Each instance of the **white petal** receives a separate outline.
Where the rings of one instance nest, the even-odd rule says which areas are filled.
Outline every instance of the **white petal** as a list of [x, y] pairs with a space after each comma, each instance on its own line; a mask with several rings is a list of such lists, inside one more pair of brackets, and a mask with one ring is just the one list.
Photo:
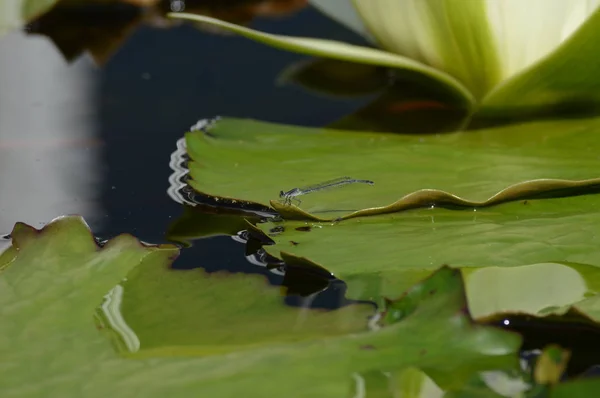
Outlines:
[[498, 83], [530, 66], [554, 50], [574, 32], [600, 6], [600, 0], [354, 0], [354, 4], [369, 30], [383, 48], [417, 60], [449, 73], [464, 83], [479, 99]]
[[503, 79], [511, 76], [534, 63], [551, 52], [574, 32], [600, 4], [600, 0], [485, 0], [488, 17], [495, 37], [501, 64], [501, 74]]
[[367, 28], [353, 6], [351, 0], [308, 0], [312, 5], [326, 15], [350, 28], [351, 29], [371, 41], [374, 40], [373, 39]]
[[493, 35], [487, 19], [484, 0], [354, 0], [355, 6], [373, 35], [382, 47], [399, 54], [410, 57], [450, 73], [468, 86], [476, 97], [480, 97], [500, 81], [500, 65]]

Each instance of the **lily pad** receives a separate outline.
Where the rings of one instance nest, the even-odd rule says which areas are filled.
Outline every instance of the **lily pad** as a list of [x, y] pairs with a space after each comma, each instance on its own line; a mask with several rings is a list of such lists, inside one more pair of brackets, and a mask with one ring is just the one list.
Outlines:
[[[545, 195], [556, 196], [596, 192], [600, 186], [600, 180], [594, 171], [597, 163], [597, 154], [593, 149], [600, 142], [600, 119], [572, 120], [557, 122], [542, 122], [438, 136], [420, 136], [372, 133], [350, 133], [345, 131], [296, 127], [239, 119], [224, 119], [216, 123], [207, 134], [201, 131], [189, 132], [186, 137], [188, 153], [192, 160], [189, 165], [192, 186], [202, 193], [216, 197], [271, 205], [286, 218], [325, 220], [395, 212], [413, 208], [437, 206], [468, 208], [484, 207], [512, 200], [533, 198]], [[278, 198], [279, 192], [305, 185], [317, 183], [342, 176], [375, 181], [375, 186], [354, 185], [303, 196], [301, 207], [285, 206]]]
[[[460, 211], [444, 209], [421, 209], [410, 212], [346, 220], [335, 223], [326, 223], [294, 221], [261, 223], [257, 225], [266, 235], [275, 225], [284, 230], [271, 238], [276, 245], [265, 246], [266, 251], [279, 258], [282, 252], [307, 258], [326, 268], [349, 285], [348, 293], [351, 298], [371, 299], [396, 290], [403, 290], [443, 264], [461, 267], [467, 279], [467, 288], [475, 316], [482, 317], [495, 313], [517, 311], [537, 314], [576, 303], [598, 293], [600, 288], [600, 251], [597, 240], [597, 226], [600, 221], [600, 202], [595, 195], [565, 198], [533, 200], [509, 203], [478, 211]], [[297, 243], [292, 246], [288, 245], [289, 240]]]
[[589, 379], [575, 380], [559, 384], [550, 391], [550, 398], [587, 398], [596, 395], [600, 389], [600, 381], [597, 377], [593, 379]]
[[[122, 284], [123, 293], [121, 298], [120, 314], [141, 343], [134, 351], [126, 344], [119, 345], [123, 352], [135, 352], [143, 356], [173, 355], [179, 353], [186, 355], [209, 355], [240, 351], [258, 347], [363, 332], [369, 319], [373, 315], [374, 307], [367, 304], [347, 306], [336, 311], [328, 311], [292, 308], [283, 304], [283, 298], [278, 287], [268, 286], [268, 282], [261, 277], [223, 272], [208, 274], [203, 269], [175, 270], [162, 266], [135, 269]], [[103, 308], [100, 312], [107, 319], [111, 318], [111, 312]], [[120, 332], [122, 341], [127, 341], [127, 334]]]
[[[145, 272], [133, 273], [122, 286], [124, 291], [120, 314], [141, 342], [139, 351], [128, 357], [137, 358], [150, 356], [195, 355], [207, 356], [234, 352], [238, 355], [259, 347], [270, 348], [292, 343], [318, 339], [325, 344], [321, 349], [328, 350], [329, 345], [348, 345], [347, 338], [354, 340], [352, 346], [367, 352], [371, 351], [373, 358], [389, 356], [394, 349], [375, 336], [385, 333], [386, 327], [376, 332], [366, 333], [367, 315], [372, 315], [372, 305], [353, 305], [334, 311], [324, 311], [284, 307], [274, 288], [267, 288], [262, 280], [244, 275], [229, 275], [225, 273], [209, 275], [199, 270], [173, 272], [163, 268]], [[397, 303], [407, 303], [411, 308], [411, 314], [405, 314], [403, 321], [405, 328], [412, 318], [427, 320], [431, 324], [444, 323], [457, 317], [464, 319], [461, 328], [470, 324], [460, 272], [443, 268], [417, 286], [415, 290], [428, 292], [418, 298], [411, 294], [400, 299]], [[479, 341], [474, 351], [494, 353], [505, 359], [498, 361], [496, 355], [480, 357], [482, 369], [492, 366], [511, 367], [510, 347], [517, 347], [518, 336], [497, 329], [472, 326], [472, 338]], [[450, 373], [444, 364], [432, 365], [417, 360], [443, 387], [455, 388], [468, 378], [472, 369], [468, 364]], [[384, 362], [366, 374], [381, 374], [381, 370], [390, 369]], [[473, 344], [452, 338], [445, 344], [454, 345]], [[431, 340], [426, 347], [420, 346], [429, 353]], [[435, 295], [429, 292], [434, 286], [436, 290]], [[363, 366], [357, 366], [356, 371], [364, 370]], [[354, 369], [354, 364], [347, 364], [350, 368]], [[333, 376], [338, 372], [332, 369]]]
[[[148, 247], [125, 235], [111, 240], [102, 248], [98, 248], [85, 224], [78, 218], [62, 218], [51, 223], [39, 231], [20, 225], [12, 234], [14, 247], [18, 248], [9, 264], [0, 274], [0, 333], [3, 337], [0, 341], [0, 387], [5, 397], [82, 396], [156, 397], [227, 396], [265, 397], [280, 394], [290, 397], [319, 396], [348, 396], [352, 374], [401, 369], [409, 366], [425, 369], [441, 388], [452, 388], [474, 372], [482, 369], [515, 367], [520, 339], [518, 335], [491, 327], [473, 324], [466, 312], [460, 273], [444, 271], [436, 274], [438, 293], [423, 298], [412, 313], [401, 322], [373, 331], [358, 332], [294, 342], [290, 340], [223, 354], [204, 351], [205, 357], [191, 351], [186, 357], [168, 355], [165, 351], [153, 358], [127, 357], [117, 354], [105, 336], [114, 332], [102, 327], [117, 324], [122, 328], [128, 324], [115, 316], [110, 324], [94, 323], [94, 309], [102, 303], [111, 308], [113, 316], [132, 304], [119, 304], [119, 295], [134, 284], [138, 276], [157, 267], [165, 267], [177, 250], [169, 247]], [[245, 317], [241, 310], [249, 292], [260, 293], [260, 286], [255, 279], [242, 277], [208, 277], [209, 281], [224, 287], [242, 286], [241, 293], [208, 287], [205, 274], [198, 271], [192, 282], [223, 296], [222, 300], [196, 293], [190, 302], [176, 303], [185, 306], [198, 305], [196, 316], [200, 320], [218, 314], [218, 308], [224, 311], [220, 330], [228, 331], [227, 310], [240, 323]], [[213, 349], [220, 345], [218, 333], [211, 331]], [[130, 273], [131, 281], [121, 285], [125, 276], [137, 265], [137, 276]], [[271, 302], [269, 288], [258, 301]], [[116, 286], [127, 287], [120, 293], [115, 291]], [[143, 300], [135, 303], [141, 307], [148, 304]]]

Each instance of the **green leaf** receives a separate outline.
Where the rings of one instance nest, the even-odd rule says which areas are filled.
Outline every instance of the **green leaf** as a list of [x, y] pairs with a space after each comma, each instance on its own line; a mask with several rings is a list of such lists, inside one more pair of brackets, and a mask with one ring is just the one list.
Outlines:
[[214, 25], [239, 34], [256, 41], [281, 49], [314, 56], [354, 62], [378, 66], [394, 68], [415, 73], [417, 78], [427, 84], [442, 87], [454, 98], [455, 103], [470, 108], [474, 101], [472, 94], [458, 80], [446, 73], [409, 58], [372, 48], [358, 46], [330, 40], [279, 35], [265, 33], [209, 17], [186, 13], [168, 13], [169, 17], [189, 20], [196, 22]]
[[[600, 252], [595, 241], [595, 229], [600, 219], [600, 208], [596, 196], [599, 181], [590, 173], [598, 159], [593, 149], [597, 144], [598, 119], [538, 123], [438, 136], [419, 137], [385, 134], [351, 134], [341, 131], [308, 129], [233, 119], [219, 121], [208, 133], [194, 132], [187, 135], [192, 185], [198, 190], [221, 198], [266, 203], [276, 197], [278, 191], [343, 175], [374, 180], [375, 186], [351, 186], [327, 192], [318, 192], [302, 197], [302, 210], [271, 201], [271, 205], [289, 220], [256, 224], [266, 235], [275, 227], [284, 232], [272, 235], [275, 245], [264, 247], [270, 254], [281, 257], [288, 254], [309, 259], [340, 277], [348, 284], [351, 298], [376, 300], [389, 293], [406, 289], [443, 264], [461, 267], [467, 277], [469, 296], [476, 316], [483, 317], [506, 311], [547, 314], [585, 299], [600, 292]], [[343, 216], [343, 221], [318, 222]], [[262, 178], [246, 179], [248, 173]], [[303, 216], [304, 221], [290, 221]], [[511, 293], [502, 286], [512, 286]]]
[[[87, 396], [150, 397], [229, 396], [262, 397], [280, 395], [288, 397], [348, 396], [352, 375], [415, 367], [422, 369], [442, 388], [460, 388], [461, 380], [468, 380], [472, 373], [484, 369], [515, 368], [520, 339], [517, 335], [496, 328], [473, 324], [464, 310], [464, 292], [460, 288], [461, 280], [447, 270], [433, 276], [441, 287], [437, 294], [423, 298], [413, 313], [401, 322], [376, 330], [308, 338], [296, 343], [294, 337], [282, 336], [270, 343], [261, 334], [242, 332], [275, 325], [262, 311], [273, 310], [275, 314], [296, 311], [299, 316], [305, 313], [304, 309], [276, 308], [271, 288], [261, 288], [263, 282], [248, 276], [208, 276], [199, 270], [168, 275], [164, 268], [177, 250], [169, 247], [146, 247], [127, 235], [116, 237], [99, 250], [85, 224], [78, 218], [62, 218], [49, 224], [40, 231], [21, 225], [13, 230], [14, 259], [0, 274], [0, 370], [0, 388], [3, 397]], [[148, 311], [144, 316], [145, 328], [152, 319], [158, 322], [148, 331], [137, 330], [127, 336], [149, 333], [158, 341], [159, 325], [171, 337], [169, 328], [177, 329], [179, 322], [198, 327], [197, 332], [209, 340], [195, 339], [204, 356], [200, 357], [181, 341], [163, 340], [186, 348], [182, 351], [171, 345], [171, 354], [188, 354], [183, 356], [169, 356], [166, 348], [153, 358], [133, 357], [118, 356], [106, 336], [132, 328], [121, 315], [144, 312], [144, 308], [161, 310], [156, 314]], [[93, 314], [100, 303], [110, 316], [95, 324]], [[185, 285], [184, 293], [169, 297], [168, 292], [152, 290]], [[334, 311], [314, 315], [327, 323], [341, 314]], [[167, 313], [168, 306], [176, 313], [206, 321], [189, 321]], [[261, 317], [268, 325], [259, 325], [251, 314]], [[137, 266], [129, 281], [122, 283], [129, 271]], [[232, 346], [245, 345], [245, 349], [233, 352]], [[229, 344], [229, 355], [219, 354]], [[135, 347], [135, 341], [129, 338], [129, 347]], [[263, 347], [250, 347], [258, 341]], [[181, 338], [195, 338], [180, 333]], [[142, 337], [140, 347], [148, 340]], [[195, 293], [194, 287], [204, 290]]]
[[78, 396], [82, 386], [77, 383], [93, 383], [103, 376], [97, 373], [99, 364], [114, 357], [105, 339], [97, 332], [93, 318], [94, 308], [102, 301], [102, 297], [133, 268], [139, 264], [148, 265], [166, 260], [178, 251], [171, 247], [145, 247], [131, 236], [123, 235], [108, 242], [103, 249], [99, 250], [88, 228], [81, 219], [75, 217], [58, 219], [38, 231], [23, 224], [17, 224], [11, 234], [15, 251], [13, 259], [0, 274], [0, 308], [2, 308], [0, 326], [0, 366], [2, 373], [0, 380], [0, 389], [5, 397], [20, 396], [47, 396], [49, 390], [57, 396]]
[[[600, 295], [595, 295], [591, 297], [586, 298], [574, 304], [573, 307], [580, 312], [584, 314], [595, 322], [600, 322]], [[557, 310], [565, 311], [567, 308], [561, 308]]]
[[549, 398], [585, 398], [595, 396], [600, 390], [600, 379], [596, 378], [591, 379], [578, 379], [559, 384], [550, 391]]
[[462, 276], [458, 269], [451, 269], [445, 266], [429, 277], [405, 292], [399, 300], [391, 300], [387, 299], [383, 314], [382, 322], [386, 324], [393, 324], [399, 322], [413, 314], [418, 308], [418, 303], [429, 297], [437, 297], [444, 292], [451, 292], [452, 299], [456, 301], [448, 303], [452, 307], [459, 308], [463, 311], [468, 312], [464, 295], [464, 289]]
[[[434, 285], [437, 293], [410, 299], [413, 310], [397, 332], [385, 327], [376, 332], [366, 332], [367, 316], [372, 314], [372, 305], [353, 305], [334, 311], [325, 311], [285, 307], [273, 288], [266, 287], [263, 278], [222, 273], [209, 275], [199, 270], [173, 272], [164, 268], [131, 274], [124, 286], [121, 315], [140, 340], [140, 349], [134, 357], [181, 355], [214, 355], [235, 352], [237, 356], [256, 348], [270, 349], [288, 343], [290, 360], [297, 356], [315, 361], [329, 352], [329, 356], [347, 358], [342, 361], [330, 360], [325, 372], [335, 376], [339, 371], [366, 372], [367, 375], [412, 364], [424, 366], [444, 387], [451, 388], [461, 386], [475, 368], [484, 370], [489, 366], [509, 367], [513, 362], [509, 354], [518, 347], [519, 338], [502, 330], [470, 324], [460, 272], [443, 268], [414, 289], [430, 291]], [[434, 355], [440, 342], [446, 344], [448, 350], [465, 348], [458, 368], [448, 373], [448, 358], [441, 362], [415, 358], [403, 345], [412, 324], [428, 325], [436, 330], [435, 339], [419, 338], [411, 351], [420, 347], [419, 357]], [[457, 329], [446, 332], [455, 337], [445, 340], [437, 337], [440, 329]], [[366, 352], [363, 359], [355, 358], [361, 364], [353, 363], [352, 349]], [[393, 355], [403, 356], [397, 366]], [[295, 346], [291, 343], [304, 342], [310, 344]], [[310, 340], [324, 342], [315, 346]], [[498, 357], [506, 357], [498, 362]], [[294, 365], [289, 371], [299, 367]], [[470, 330], [466, 335], [461, 333]]]
[[49, 10], [53, 7], [57, 0], [8, 0], [0, 2], [0, 36], [8, 31], [19, 27]]
[[[296, 127], [236, 119], [223, 119], [211, 128], [209, 134], [198, 131], [187, 134], [186, 139], [190, 163], [191, 185], [200, 192], [220, 198], [271, 205], [286, 218], [317, 220], [329, 220], [395, 212], [421, 207], [441, 206], [459, 208], [485, 207], [505, 202], [548, 195], [555, 196], [580, 194], [597, 191], [600, 180], [595, 172], [597, 153], [591, 149], [599, 142], [600, 119], [594, 119], [531, 123], [507, 127], [444, 135], [424, 136], [366, 133], [357, 134], [344, 131]], [[301, 210], [293, 206], [285, 206], [278, 200], [279, 192], [343, 176], [374, 181], [374, 186], [359, 184], [302, 196]]]
[[[201, 269], [185, 270], [173, 270], [163, 266], [134, 270], [122, 285], [123, 291], [121, 315], [140, 341], [139, 355], [146, 356], [173, 355], [179, 352], [186, 355], [208, 355], [240, 351], [258, 347], [363, 332], [370, 316], [373, 316], [373, 306], [367, 304], [347, 306], [337, 311], [325, 311], [293, 308], [283, 305], [279, 287], [269, 287], [267, 281], [260, 276], [234, 275], [223, 272], [208, 274]], [[121, 339], [126, 340], [127, 336], [121, 332]], [[126, 352], [133, 350], [123, 344]], [[101, 311], [106, 317], [107, 311]]]
[[[568, 307], [600, 292], [600, 269], [597, 262], [591, 265], [572, 263], [546, 262], [513, 267], [486, 267], [467, 269], [462, 269], [467, 281], [467, 289], [469, 300], [469, 307], [475, 317], [483, 317], [492, 316], [499, 313], [520, 313], [537, 315], [564, 314]], [[510, 285], [510, 289], [505, 288]]]
[[[308, 258], [326, 268], [349, 284], [350, 296], [354, 298], [376, 297], [391, 290], [405, 288], [442, 264], [475, 269], [466, 271], [469, 295], [473, 297], [474, 315], [483, 316], [500, 311], [521, 311], [537, 313], [547, 309], [572, 304], [600, 291], [600, 249], [596, 242], [596, 228], [600, 220], [600, 205], [594, 195], [568, 198], [532, 200], [505, 204], [476, 212], [439, 209], [422, 209], [409, 212], [346, 220], [338, 223], [326, 223], [291, 221], [283, 223], [271, 222], [257, 225], [266, 233], [275, 226], [283, 227], [283, 232], [271, 237], [277, 244], [264, 247], [272, 255], [279, 256], [281, 251]], [[512, 270], [482, 267], [514, 267], [529, 266]], [[302, 226], [311, 226], [309, 233], [298, 229]], [[297, 245], [289, 246], [288, 241], [295, 241]]]
[[597, 71], [600, 67], [600, 43], [596, 39], [600, 31], [600, 9], [597, 9], [577, 31], [549, 55], [525, 70], [500, 84], [483, 99], [481, 112], [482, 116], [506, 115], [511, 113], [516, 115], [529, 116], [538, 114], [551, 115], [560, 110], [572, 112], [597, 114], [600, 109], [600, 78]]

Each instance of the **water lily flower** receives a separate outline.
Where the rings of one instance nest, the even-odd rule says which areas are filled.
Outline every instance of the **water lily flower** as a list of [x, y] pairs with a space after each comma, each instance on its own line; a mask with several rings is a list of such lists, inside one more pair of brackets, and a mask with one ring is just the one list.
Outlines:
[[495, 86], [535, 63], [551, 52], [572, 35], [599, 6], [598, 0], [494, 0], [469, 1], [459, 0], [442, 1], [438, 0], [354, 0], [312, 0], [314, 4], [360, 33], [372, 37], [379, 46], [393, 53], [405, 56], [449, 73], [467, 86], [476, 97], [482, 97]]
[[565, 104], [600, 104], [600, 19], [599, 0], [310, 0], [313, 5], [371, 39], [377, 48], [364, 47], [328, 40], [274, 35], [249, 29], [210, 18], [189, 14], [171, 14], [171, 16], [217, 25], [274, 47], [311, 55], [418, 72], [455, 95], [456, 101], [470, 107], [474, 112], [512, 109], [518, 112], [552, 108]]

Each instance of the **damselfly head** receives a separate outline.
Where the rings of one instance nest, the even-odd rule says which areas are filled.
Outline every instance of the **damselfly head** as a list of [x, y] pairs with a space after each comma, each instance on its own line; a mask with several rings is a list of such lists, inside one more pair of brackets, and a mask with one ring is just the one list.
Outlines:
[[280, 191], [279, 197], [282, 198], [285, 196], [285, 195], [284, 191]]

